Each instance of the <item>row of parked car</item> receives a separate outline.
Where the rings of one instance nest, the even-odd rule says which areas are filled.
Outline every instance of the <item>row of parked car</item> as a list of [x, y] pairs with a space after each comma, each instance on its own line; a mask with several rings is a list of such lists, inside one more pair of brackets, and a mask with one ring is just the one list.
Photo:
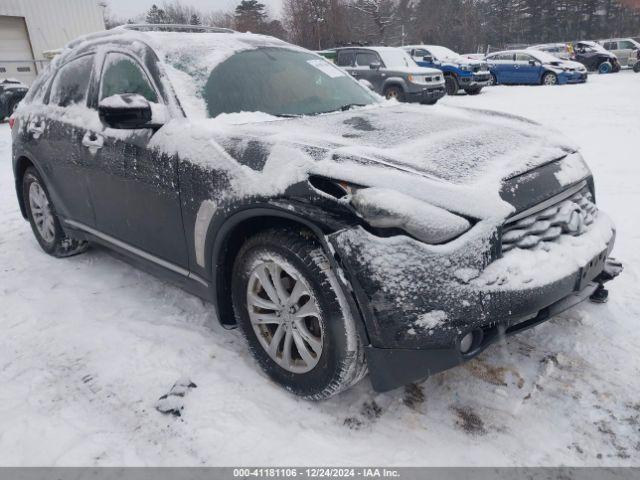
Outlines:
[[618, 72], [624, 64], [640, 72], [640, 44], [632, 39], [612, 39], [599, 42], [582, 41], [569, 44], [563, 43], [535, 45], [525, 49], [500, 51], [487, 54], [461, 55], [443, 46], [429, 45], [413, 45], [401, 47], [346, 47], [319, 52], [381, 95], [403, 101], [434, 104], [445, 95], [454, 95], [461, 91], [471, 95], [478, 95], [485, 86], [500, 84], [543, 85], [557, 85], [583, 83], [587, 81], [589, 71], [604, 73]]

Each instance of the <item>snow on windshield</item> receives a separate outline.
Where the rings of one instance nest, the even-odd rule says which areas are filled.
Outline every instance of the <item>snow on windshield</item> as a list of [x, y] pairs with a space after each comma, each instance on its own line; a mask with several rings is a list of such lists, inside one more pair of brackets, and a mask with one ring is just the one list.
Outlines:
[[442, 61], [447, 61], [457, 63], [466, 63], [466, 60], [457, 53], [445, 47], [439, 46], [428, 46], [427, 48], [436, 59]]
[[547, 52], [536, 50], [527, 50], [525, 53], [529, 54], [543, 63], [556, 63], [561, 62], [561, 59]]
[[415, 67], [416, 65], [412, 58], [410, 57], [408, 53], [403, 50], [399, 49], [385, 49], [383, 50], [379, 50], [378, 52], [384, 62], [385, 66], [392, 69], [395, 68], [406, 68]]

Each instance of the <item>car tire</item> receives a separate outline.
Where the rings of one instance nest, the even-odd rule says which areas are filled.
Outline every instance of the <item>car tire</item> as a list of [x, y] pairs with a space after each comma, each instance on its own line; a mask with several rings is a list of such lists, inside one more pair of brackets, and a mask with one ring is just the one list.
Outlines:
[[558, 84], [558, 78], [556, 74], [552, 72], [547, 72], [543, 75], [542, 80], [542, 84], [546, 86], [554, 86]]
[[481, 93], [482, 89], [482, 87], [472, 87], [474, 88], [469, 88], [464, 91], [469, 95], [477, 95]]
[[490, 77], [489, 81], [488, 86], [494, 86], [498, 85], [497, 77], [493, 74], [491, 74]]
[[451, 95], [452, 96], [457, 94], [459, 90], [459, 86], [458, 82], [455, 77], [451, 75], [447, 75], [446, 77], [445, 75], [445, 87], [447, 95]]
[[274, 381], [292, 393], [311, 400], [321, 400], [334, 395], [358, 382], [366, 373], [364, 350], [348, 305], [326, 255], [320, 245], [308, 233], [291, 229], [263, 231], [247, 240], [241, 248], [235, 260], [232, 276], [232, 300], [236, 320], [247, 341], [252, 354], [265, 373]]
[[89, 247], [87, 242], [74, 239], [66, 235], [62, 228], [45, 184], [37, 170], [33, 167], [28, 167], [24, 174], [22, 182], [22, 193], [25, 210], [33, 232], [42, 249], [48, 254], [59, 258], [71, 256], [84, 252]]
[[422, 104], [429, 105], [435, 105], [440, 100], [436, 99], [434, 100], [430, 100], [422, 102]]
[[640, 73], [640, 61], [638, 62], [634, 65], [633, 70], [636, 73]]
[[395, 99], [401, 102], [404, 101], [404, 93], [401, 87], [397, 86], [390, 86], [385, 89], [384, 94], [385, 98], [388, 100]]
[[601, 74], [608, 74], [612, 72], [613, 68], [612, 64], [610, 62], [606, 61], [601, 63], [598, 67], [598, 73]]

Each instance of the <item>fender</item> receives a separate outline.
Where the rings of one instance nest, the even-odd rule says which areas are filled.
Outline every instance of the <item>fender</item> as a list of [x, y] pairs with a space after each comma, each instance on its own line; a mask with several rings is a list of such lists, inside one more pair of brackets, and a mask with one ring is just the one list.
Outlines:
[[392, 85], [399, 85], [405, 93], [407, 90], [407, 86], [405, 80], [401, 77], [390, 77], [386, 79], [385, 79], [382, 86], [382, 93], [388, 87]]
[[262, 203], [242, 210], [227, 218], [219, 228], [210, 224], [207, 242], [207, 250], [208, 268], [211, 273], [210, 287], [220, 322], [225, 328], [235, 328], [235, 321], [224, 321], [232, 317], [229, 286], [225, 280], [226, 270], [225, 256], [227, 248], [227, 241], [236, 228], [251, 220], [272, 218], [305, 226], [315, 235], [327, 257], [349, 306], [351, 314], [356, 321], [359, 335], [365, 345], [369, 344], [369, 338], [363, 315], [357, 298], [358, 287], [351, 288], [353, 280], [347, 276], [347, 272], [332, 253], [332, 249], [326, 238], [327, 228], [336, 227], [327, 225], [322, 226], [307, 219], [309, 218], [322, 218], [322, 210], [311, 205], [298, 205], [300, 207], [316, 211], [318, 215], [311, 217], [311, 213], [306, 218], [294, 212], [297, 206], [293, 211], [277, 204]]

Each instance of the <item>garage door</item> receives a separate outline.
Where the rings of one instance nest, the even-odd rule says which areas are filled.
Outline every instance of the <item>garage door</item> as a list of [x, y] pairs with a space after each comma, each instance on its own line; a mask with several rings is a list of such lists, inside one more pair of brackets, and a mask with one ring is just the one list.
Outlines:
[[0, 16], [0, 78], [16, 78], [30, 85], [37, 75], [36, 66], [32, 61], [33, 55], [24, 18], [20, 17]]

